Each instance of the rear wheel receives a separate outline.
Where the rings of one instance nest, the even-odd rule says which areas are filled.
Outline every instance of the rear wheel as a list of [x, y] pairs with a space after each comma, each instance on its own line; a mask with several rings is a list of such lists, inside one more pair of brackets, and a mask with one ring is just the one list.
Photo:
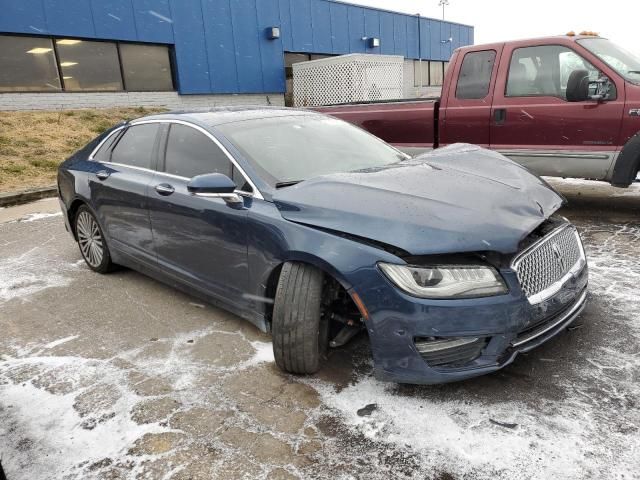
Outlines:
[[114, 268], [111, 261], [111, 257], [100, 226], [93, 213], [85, 206], [81, 206], [78, 210], [75, 219], [75, 228], [78, 244], [82, 255], [89, 268], [99, 273], [106, 273]]
[[287, 372], [299, 374], [311, 374], [317, 372], [327, 351], [329, 339], [328, 319], [323, 317], [321, 308], [324, 275], [322, 271], [310, 265], [296, 262], [288, 262], [282, 267], [275, 298], [272, 326], [274, 356], [278, 367]]

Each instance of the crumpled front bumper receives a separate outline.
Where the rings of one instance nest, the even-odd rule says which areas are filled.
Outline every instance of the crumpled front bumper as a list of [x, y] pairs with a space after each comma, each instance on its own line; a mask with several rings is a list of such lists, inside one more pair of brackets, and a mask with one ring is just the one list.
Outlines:
[[[376, 379], [402, 383], [431, 384], [459, 381], [497, 371], [512, 362], [519, 353], [526, 352], [544, 343], [562, 331], [578, 317], [584, 308], [587, 298], [588, 268], [585, 264], [583, 269], [570, 278], [555, 295], [536, 305], [531, 305], [520, 288], [515, 272], [508, 269], [500, 271], [510, 289], [508, 294], [494, 297], [460, 300], [425, 300], [406, 295], [382, 276], [379, 288], [370, 288], [360, 294], [369, 310], [370, 317], [367, 325], [374, 359]], [[476, 338], [483, 339], [482, 347], [477, 356], [464, 364], [430, 365], [419, 352], [416, 343], [417, 338]]]

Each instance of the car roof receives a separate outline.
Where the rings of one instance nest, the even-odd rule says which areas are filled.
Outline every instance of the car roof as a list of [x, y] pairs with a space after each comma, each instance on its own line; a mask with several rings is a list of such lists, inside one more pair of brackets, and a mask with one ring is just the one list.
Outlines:
[[214, 127], [218, 125], [256, 119], [283, 117], [306, 115], [314, 115], [321, 116], [321, 114], [309, 110], [283, 107], [249, 106], [238, 106], [236, 107], [219, 107], [202, 110], [175, 111], [138, 118], [132, 122], [152, 120], [179, 120], [190, 121], [205, 126]]

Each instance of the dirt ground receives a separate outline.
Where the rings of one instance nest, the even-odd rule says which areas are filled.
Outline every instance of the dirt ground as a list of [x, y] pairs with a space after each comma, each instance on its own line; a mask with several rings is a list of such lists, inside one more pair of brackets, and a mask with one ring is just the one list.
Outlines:
[[163, 109], [135, 108], [87, 109], [81, 110], [0, 112], [0, 192], [5, 193], [38, 187], [47, 187], [55, 184], [57, 168], [60, 163], [95, 137], [117, 123], [164, 110]]
[[577, 224], [583, 236], [590, 261], [591, 282], [589, 304], [580, 318], [565, 332], [498, 373], [462, 383], [425, 387], [379, 383], [371, 375], [371, 362], [366, 336], [331, 354], [327, 367], [315, 377], [295, 377], [281, 373], [274, 365], [269, 337], [240, 319], [126, 269], [103, 277], [88, 271], [61, 220], [55, 200], [0, 211], [0, 460], [9, 480], [70, 479], [223, 479], [354, 478], [493, 479], [640, 479], [640, 183], [625, 191], [589, 181], [553, 181], [571, 202], [563, 213]]

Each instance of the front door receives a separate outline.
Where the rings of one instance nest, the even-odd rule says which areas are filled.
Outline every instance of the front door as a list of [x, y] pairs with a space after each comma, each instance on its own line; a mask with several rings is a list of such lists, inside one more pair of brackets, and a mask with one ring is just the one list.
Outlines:
[[151, 263], [155, 262], [148, 208], [148, 188], [155, 174], [155, 163], [159, 124], [142, 124], [129, 127], [122, 135], [114, 134], [115, 147], [109, 139], [94, 158], [96, 165], [95, 171], [88, 180], [94, 207], [111, 247], [122, 252]]
[[576, 51], [564, 46], [550, 44], [521, 48], [505, 47], [494, 95], [491, 119], [491, 148], [499, 151], [541, 175], [604, 179], [617, 154], [624, 102], [624, 85], [615, 85], [606, 101], [599, 102], [592, 100], [580, 102], [568, 102], [566, 95], [567, 80], [574, 70], [589, 70], [591, 80], [597, 80], [602, 73]]
[[219, 173], [233, 177], [233, 166], [229, 159], [207, 134], [195, 127], [183, 124], [171, 123], [168, 128], [164, 160], [149, 189], [149, 209], [155, 248], [159, 266], [180, 280], [203, 292], [240, 307], [246, 304], [245, 295], [248, 287], [247, 220], [248, 210], [245, 206], [229, 205], [223, 199], [198, 196], [188, 193], [187, 184], [192, 177], [208, 173]]

